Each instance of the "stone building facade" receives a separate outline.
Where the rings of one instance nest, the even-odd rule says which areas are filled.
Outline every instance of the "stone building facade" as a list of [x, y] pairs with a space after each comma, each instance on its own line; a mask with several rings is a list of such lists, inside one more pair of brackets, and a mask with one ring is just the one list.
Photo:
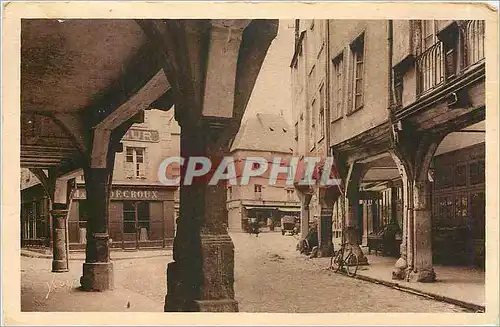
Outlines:
[[[291, 64], [295, 137], [298, 155], [317, 153], [334, 156], [344, 183], [345, 196], [335, 203], [327, 202], [320, 190], [312, 189], [301, 193], [302, 218], [318, 218], [326, 253], [329, 241], [344, 234], [364, 264], [368, 262], [359, 245], [366, 245], [399, 258], [392, 273], [394, 278], [430, 282], [436, 278], [432, 263], [484, 265], [485, 223], [485, 78], [484, 21], [384, 20], [296, 20], [295, 52]], [[331, 214], [321, 214], [325, 206]]]
[[256, 219], [262, 227], [278, 230], [281, 225], [281, 218], [288, 216], [296, 217], [298, 221], [300, 214], [300, 204], [294, 187], [285, 183], [286, 176], [279, 174], [275, 185], [270, 185], [269, 180], [273, 162], [277, 158], [284, 162], [289, 162], [293, 153], [293, 133], [283, 117], [277, 115], [260, 113], [244, 122], [231, 147], [231, 154], [234, 158], [237, 177], [240, 178], [247, 159], [254, 157], [264, 158], [268, 163], [268, 168], [262, 175], [251, 177], [246, 185], [239, 183], [235, 185], [228, 185], [227, 201], [228, 219], [228, 227], [230, 231], [246, 231], [251, 218]]
[[[161, 184], [158, 178], [158, 169], [162, 160], [171, 156], [178, 156], [180, 151], [180, 128], [173, 116], [173, 111], [166, 112], [152, 109], [145, 112], [143, 123], [133, 124], [122, 139], [123, 151], [116, 153], [114, 166], [112, 188], [110, 194], [109, 219], [110, 243], [113, 248], [163, 247], [172, 243], [175, 232], [175, 216], [178, 211], [178, 190]], [[50, 201], [37, 177], [27, 169], [23, 169], [21, 179], [21, 226], [23, 246], [50, 246], [51, 240]], [[80, 175], [75, 180], [74, 191], [68, 217], [68, 237], [70, 249], [84, 249], [86, 242], [86, 228], [88, 213], [84, 176]]]

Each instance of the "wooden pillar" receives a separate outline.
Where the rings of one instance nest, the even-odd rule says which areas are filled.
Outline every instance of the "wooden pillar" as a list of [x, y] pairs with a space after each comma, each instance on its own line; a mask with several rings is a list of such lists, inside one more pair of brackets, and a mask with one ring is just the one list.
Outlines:
[[346, 207], [347, 211], [346, 216], [346, 227], [345, 231], [346, 239], [353, 251], [358, 257], [358, 261], [360, 265], [368, 265], [368, 259], [363, 253], [360, 247], [359, 236], [358, 232], [360, 227], [357, 222], [357, 218], [359, 207], [359, 201], [358, 192], [352, 192], [348, 196], [346, 200]]
[[412, 242], [412, 233], [408, 232], [413, 229], [412, 225], [413, 209], [413, 183], [408, 174], [407, 169], [402, 160], [396, 152], [391, 152], [391, 155], [397, 166], [402, 180], [403, 215], [402, 238], [402, 243], [400, 249], [400, 255], [392, 271], [392, 279], [399, 280], [404, 280], [408, 278], [413, 258], [412, 251], [408, 251]]
[[309, 227], [310, 215], [309, 206], [312, 196], [313, 195], [309, 193], [305, 193], [298, 191], [301, 203], [300, 222], [300, 227], [301, 239], [305, 238], [309, 231]]
[[86, 258], [83, 267], [83, 276], [79, 279], [83, 290], [92, 291], [100, 291], [114, 288], [113, 271], [113, 265], [110, 260], [109, 249], [109, 232], [108, 227], [110, 194], [113, 164], [111, 167], [101, 168], [85, 168], [86, 198], [88, 211], [87, 230]]
[[332, 230], [332, 220], [334, 199], [330, 196], [331, 190], [325, 189], [319, 189], [320, 205], [320, 220], [318, 224], [318, 235], [319, 255], [323, 257], [329, 257], [333, 255]]
[[67, 225], [68, 209], [61, 209], [59, 210], [51, 210], [51, 214], [53, 223], [53, 253], [52, 268], [52, 272], [65, 272], [69, 271], [69, 256], [67, 234]]
[[[195, 181], [190, 185], [181, 184], [180, 195], [180, 217], [174, 242], [174, 262], [168, 263], [167, 276], [168, 288], [165, 303], [165, 311], [214, 311], [233, 312], [238, 311], [238, 306], [234, 298], [234, 246], [227, 232], [226, 188], [224, 181], [216, 185], [209, 185], [205, 177]], [[218, 147], [206, 141], [210, 126], [181, 126], [181, 157], [188, 158], [195, 156], [205, 156], [211, 159], [213, 165], [217, 165], [217, 158], [222, 158], [228, 151], [223, 147]], [[186, 165], [182, 165], [181, 175], [185, 177]]]
[[413, 269], [410, 275], [410, 279], [419, 282], [434, 282], [437, 278], [432, 266], [432, 225], [431, 218], [430, 195], [430, 182], [427, 180], [419, 180], [414, 183], [413, 191], [414, 201], [413, 215], [414, 219], [413, 227], [414, 229], [413, 240], [414, 254], [413, 263]]
[[368, 228], [369, 220], [369, 206], [366, 200], [365, 199], [363, 206], [363, 216], [362, 220], [363, 230], [362, 241], [362, 245], [367, 245], [368, 241], [369, 226]]
[[[172, 86], [175, 103], [175, 117], [181, 127], [181, 155], [187, 162], [181, 167], [181, 182], [186, 177], [186, 167], [190, 158], [202, 156], [211, 159], [212, 167], [217, 167], [220, 159], [228, 154], [230, 140], [236, 135], [259, 70], [271, 41], [277, 34], [276, 22], [269, 20], [269, 28], [266, 21], [232, 20], [192, 20], [179, 22], [156, 22], [142, 24], [147, 33], [162, 44], [167, 58], [165, 71]], [[180, 194], [180, 213], [173, 249], [173, 261], [167, 265], [167, 291], [164, 310], [171, 312], [201, 311], [208, 312], [234, 312], [239, 310], [234, 297], [234, 246], [227, 232], [228, 216], [226, 198], [227, 194], [225, 182], [209, 186], [207, 178], [201, 178], [188, 185], [181, 183]]]
[[401, 247], [401, 254], [392, 272], [392, 279], [403, 279], [420, 282], [434, 282], [437, 278], [432, 266], [432, 220], [430, 183], [428, 179], [428, 170], [434, 154], [444, 135], [418, 134], [408, 132], [399, 139], [398, 145], [391, 153], [398, 168], [402, 179], [403, 203], [403, 239]]
[[359, 210], [359, 203], [360, 199], [359, 190], [359, 186], [366, 169], [363, 164], [355, 163], [356, 162], [350, 164], [348, 174], [346, 180], [346, 194], [344, 202], [345, 204], [345, 240], [349, 245], [358, 257], [358, 261], [360, 265], [367, 265], [368, 261], [366, 257], [363, 253], [360, 247], [360, 241], [359, 232], [362, 226], [359, 226], [358, 214], [362, 214]]

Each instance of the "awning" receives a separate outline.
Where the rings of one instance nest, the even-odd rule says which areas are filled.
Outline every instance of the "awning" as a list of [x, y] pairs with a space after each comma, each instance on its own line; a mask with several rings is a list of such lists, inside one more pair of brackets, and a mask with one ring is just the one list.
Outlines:
[[278, 210], [281, 212], [300, 212], [300, 208], [279, 208]]
[[261, 210], [276, 210], [279, 208], [275, 207], [261, 206], [244, 206], [245, 209], [250, 210], [254, 209]]

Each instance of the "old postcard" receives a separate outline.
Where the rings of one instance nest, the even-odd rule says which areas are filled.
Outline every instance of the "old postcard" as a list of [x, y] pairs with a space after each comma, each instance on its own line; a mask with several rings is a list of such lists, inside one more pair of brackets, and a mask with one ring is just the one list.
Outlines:
[[194, 325], [460, 325], [498, 324], [498, 12], [486, 4], [458, 3], [271, 3], [117, 2], [11, 3], [3, 4], [2, 85], [2, 300], [5, 325]]

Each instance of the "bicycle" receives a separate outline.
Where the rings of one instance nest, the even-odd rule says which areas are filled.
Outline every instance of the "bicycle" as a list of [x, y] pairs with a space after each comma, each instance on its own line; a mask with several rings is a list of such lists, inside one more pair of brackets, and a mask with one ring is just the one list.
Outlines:
[[346, 250], [346, 246], [350, 244], [346, 242], [341, 244], [341, 248], [337, 252], [332, 255], [330, 265], [330, 269], [334, 269], [334, 265], [336, 265], [335, 272], [337, 272], [345, 270], [348, 276], [353, 277], [355, 276], [359, 266], [358, 256], [352, 251], [352, 247], [349, 247], [349, 250]]

